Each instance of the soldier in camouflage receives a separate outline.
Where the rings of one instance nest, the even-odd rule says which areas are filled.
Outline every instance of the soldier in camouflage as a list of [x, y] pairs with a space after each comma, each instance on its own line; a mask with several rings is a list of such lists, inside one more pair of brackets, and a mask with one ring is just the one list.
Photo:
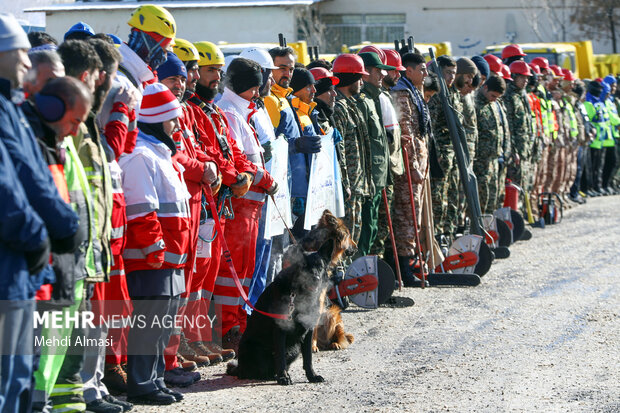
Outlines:
[[491, 75], [477, 93], [475, 98], [478, 135], [478, 143], [474, 159], [473, 168], [478, 180], [478, 188], [481, 210], [483, 214], [493, 213], [497, 204], [498, 195], [500, 191], [499, 170], [499, 160], [503, 153], [502, 143], [505, 139], [505, 130], [502, 124], [500, 108], [497, 100], [504, 93], [506, 86], [504, 80], [497, 76]]
[[377, 236], [379, 212], [382, 201], [382, 192], [388, 183], [390, 155], [386, 131], [383, 123], [380, 96], [382, 92], [382, 81], [388, 69], [393, 71], [394, 67], [383, 64], [377, 53], [368, 52], [358, 54], [363, 60], [367, 75], [363, 75], [363, 86], [361, 92], [357, 97], [357, 105], [367, 127], [366, 141], [367, 157], [372, 160], [370, 172], [374, 191], [364, 203], [362, 213], [362, 230], [358, 246], [358, 254], [361, 256], [369, 254]]
[[367, 128], [362, 116], [357, 107], [355, 97], [361, 90], [362, 82], [363, 63], [359, 57], [361, 70], [343, 72], [350, 69], [344, 64], [349, 59], [353, 59], [352, 55], [340, 55], [334, 62], [334, 74], [339, 80], [336, 90], [337, 94], [333, 117], [335, 126], [343, 136], [344, 156], [346, 163], [346, 169], [341, 171], [344, 194], [350, 194], [345, 201], [345, 214], [344, 221], [351, 233], [351, 237], [356, 244], [360, 240], [362, 221], [362, 206], [364, 201], [374, 190], [369, 176], [370, 166], [370, 160], [366, 157]]
[[507, 170], [507, 177], [516, 184], [525, 188], [529, 191], [532, 185], [531, 178], [531, 167], [529, 163], [531, 156], [533, 140], [532, 116], [530, 112], [530, 108], [525, 89], [529, 78], [532, 74], [529, 66], [523, 61], [519, 60], [514, 62], [510, 65], [511, 75], [513, 81], [508, 83], [506, 92], [502, 100], [505, 106], [509, 123], [509, 127], [511, 134], [511, 143], [513, 155], [515, 162]]
[[[437, 150], [437, 157], [444, 176], [443, 178], [435, 178], [431, 180], [434, 222], [437, 235], [445, 234], [451, 237], [456, 228], [456, 222], [449, 219], [449, 206], [453, 206], [450, 210], [452, 215], [456, 217], [458, 201], [458, 191], [449, 191], [449, 187], [458, 188], [458, 172], [453, 147], [442, 104], [439, 95], [434, 95], [428, 103]], [[457, 69], [455, 60], [447, 56], [438, 56], [437, 61], [444, 76], [445, 82], [449, 89], [449, 102], [456, 112], [459, 121], [463, 124], [462, 108], [458, 91], [453, 85], [456, 75]]]
[[419, 282], [414, 275], [413, 267], [417, 246], [415, 242], [416, 237], [410, 200], [410, 191], [413, 191], [416, 211], [416, 218], [418, 223], [422, 221], [423, 193], [429, 169], [427, 144], [431, 133], [431, 124], [430, 113], [425, 103], [421, 91], [427, 72], [424, 58], [421, 54], [408, 53], [403, 56], [402, 64], [406, 69], [405, 74], [391, 91], [399, 117], [402, 147], [407, 150], [413, 188], [409, 188], [407, 174], [394, 176], [393, 224], [396, 229], [395, 234], [396, 247], [399, 258], [403, 280], [405, 286], [418, 286]]

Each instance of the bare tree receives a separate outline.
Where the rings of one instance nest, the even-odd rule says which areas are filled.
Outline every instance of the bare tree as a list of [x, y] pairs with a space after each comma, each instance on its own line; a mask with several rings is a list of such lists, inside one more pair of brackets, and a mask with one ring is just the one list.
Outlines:
[[571, 17], [571, 22], [577, 25], [584, 35], [597, 40], [611, 40], [612, 44], [613, 53], [617, 53], [616, 31], [620, 26], [620, 0], [580, 0], [578, 5]]
[[567, 36], [570, 31], [572, 21], [571, 17], [578, 6], [578, 0], [520, 0], [525, 17], [532, 30], [541, 42], [549, 41], [558, 42], [564, 42], [568, 40]]
[[324, 50], [325, 40], [324, 34], [326, 27], [320, 20], [318, 10], [310, 6], [306, 6], [304, 7], [297, 7], [295, 10], [295, 17], [297, 25], [298, 40], [305, 40], [309, 46], [318, 46], [320, 50]]

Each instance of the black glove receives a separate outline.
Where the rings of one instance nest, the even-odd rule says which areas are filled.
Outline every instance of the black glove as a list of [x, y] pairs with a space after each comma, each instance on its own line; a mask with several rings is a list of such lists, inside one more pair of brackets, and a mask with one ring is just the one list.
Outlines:
[[303, 135], [295, 140], [295, 148], [297, 152], [310, 154], [313, 153], [318, 153], [321, 148], [320, 140], [322, 139], [318, 136], [308, 135]]
[[272, 186], [267, 190], [266, 189], [266, 194], [270, 196], [275, 195], [278, 191], [279, 188], [277, 183], [275, 181]]
[[269, 141], [262, 145], [263, 151], [264, 149], [263, 155], [264, 161], [265, 163], [269, 162], [272, 158], [271, 141]]
[[45, 240], [39, 247], [39, 248], [33, 251], [28, 251], [24, 253], [27, 264], [30, 275], [35, 275], [42, 271], [45, 266], [49, 263], [49, 259], [51, 250], [50, 245], [49, 239], [45, 239]]

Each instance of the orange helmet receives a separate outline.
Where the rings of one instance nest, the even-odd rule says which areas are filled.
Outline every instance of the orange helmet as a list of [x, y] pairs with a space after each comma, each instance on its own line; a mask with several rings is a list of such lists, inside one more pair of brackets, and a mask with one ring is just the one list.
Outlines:
[[526, 56], [521, 47], [517, 44], [511, 44], [503, 48], [501, 55], [501, 59], [505, 59], [516, 56]]

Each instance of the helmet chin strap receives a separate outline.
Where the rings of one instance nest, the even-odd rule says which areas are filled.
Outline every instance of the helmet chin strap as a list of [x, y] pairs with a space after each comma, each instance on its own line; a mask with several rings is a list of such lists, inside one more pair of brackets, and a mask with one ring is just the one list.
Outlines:
[[[165, 58], [155, 66], [152, 61], [156, 58], [156, 54], [162, 51], [165, 57], [165, 52], [161, 46], [161, 45], [166, 38], [163, 38], [152, 46], [148, 45], [155, 40], [149, 37], [151, 36], [147, 36], [144, 32], [140, 31], [141, 36], [144, 43], [148, 49], [147, 60], [153, 69], [155, 69], [165, 61]], [[149, 43], [148, 39], [152, 40]]]

